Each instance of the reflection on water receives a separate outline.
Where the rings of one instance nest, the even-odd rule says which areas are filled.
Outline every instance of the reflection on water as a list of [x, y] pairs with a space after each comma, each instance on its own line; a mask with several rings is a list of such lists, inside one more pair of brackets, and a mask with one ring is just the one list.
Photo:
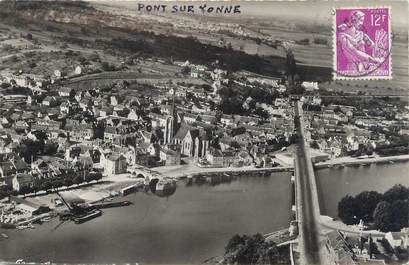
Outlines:
[[366, 190], [372, 190], [380, 192], [384, 192], [396, 184], [401, 184], [409, 187], [409, 179], [408, 175], [409, 169], [409, 162], [402, 162], [400, 163], [395, 163], [373, 164], [365, 166], [355, 167], [341, 167], [317, 170], [316, 172], [318, 189], [319, 189], [321, 213], [333, 217], [337, 217], [337, 211], [338, 203], [346, 194], [355, 195]]
[[[213, 179], [205, 178], [193, 178], [190, 187], [188, 178], [177, 182], [176, 189], [165, 189], [161, 192], [149, 186], [147, 192], [136, 192], [125, 197], [134, 204], [127, 207], [105, 209], [101, 217], [79, 225], [68, 222], [54, 229], [59, 224], [57, 219], [39, 226], [35, 230], [7, 231], [9, 240], [0, 240], [0, 259], [15, 261], [20, 258], [29, 261], [44, 262], [48, 261], [68, 263], [133, 263], [137, 262], [163, 264], [199, 264], [210, 257], [222, 255], [227, 241], [235, 234], [243, 234], [266, 233], [287, 227], [291, 216], [291, 196], [290, 173], [273, 173], [271, 177], [227, 176]], [[167, 197], [161, 198], [155, 194]]]

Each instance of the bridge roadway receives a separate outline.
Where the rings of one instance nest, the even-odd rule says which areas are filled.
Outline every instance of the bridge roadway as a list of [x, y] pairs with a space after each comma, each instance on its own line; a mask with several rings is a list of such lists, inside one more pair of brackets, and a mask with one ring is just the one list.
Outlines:
[[299, 223], [299, 230], [300, 240], [299, 244], [300, 256], [300, 264], [305, 265], [315, 265], [322, 264], [320, 256], [320, 246], [318, 229], [319, 225], [320, 212], [316, 182], [310, 155], [304, 136], [304, 125], [302, 113], [302, 107], [301, 103], [297, 101], [295, 108], [295, 120], [299, 135], [299, 144], [295, 152], [295, 172], [297, 185], [297, 194], [298, 194], [296, 202], [297, 206], [297, 216]]

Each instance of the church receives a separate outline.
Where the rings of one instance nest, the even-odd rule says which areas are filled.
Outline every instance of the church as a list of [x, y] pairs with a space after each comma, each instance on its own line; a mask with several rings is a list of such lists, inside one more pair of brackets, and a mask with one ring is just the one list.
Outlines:
[[196, 160], [201, 157], [205, 157], [206, 153], [208, 150], [210, 142], [209, 134], [205, 130], [196, 128], [192, 126], [186, 124], [179, 120], [176, 110], [174, 101], [175, 91], [173, 94], [172, 106], [166, 118], [165, 128], [164, 129], [163, 144], [173, 148], [178, 147], [182, 155], [190, 157], [195, 157]]

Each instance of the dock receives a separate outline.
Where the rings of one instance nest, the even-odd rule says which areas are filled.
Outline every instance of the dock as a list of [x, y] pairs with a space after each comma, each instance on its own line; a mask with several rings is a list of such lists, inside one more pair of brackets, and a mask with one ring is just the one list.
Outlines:
[[128, 206], [132, 204], [132, 202], [128, 201], [120, 201], [118, 202], [103, 202], [91, 204], [90, 207], [94, 209], [101, 209], [117, 207]]
[[144, 186], [144, 185], [140, 183], [135, 183], [137, 184], [133, 184], [121, 189], [120, 192], [122, 196], [125, 196], [135, 191], [139, 188]]
[[314, 168], [316, 169], [320, 169], [332, 167], [337, 166], [340, 168], [346, 166], [350, 166], [357, 167], [362, 166], [360, 165], [367, 167], [371, 165], [369, 164], [385, 164], [389, 163], [392, 164], [396, 162], [402, 162], [409, 161], [409, 155], [401, 155], [397, 156], [378, 157], [366, 158], [360, 158], [362, 159], [348, 157], [348, 158], [341, 159], [341, 158], [328, 161], [324, 162], [319, 162], [314, 164]]

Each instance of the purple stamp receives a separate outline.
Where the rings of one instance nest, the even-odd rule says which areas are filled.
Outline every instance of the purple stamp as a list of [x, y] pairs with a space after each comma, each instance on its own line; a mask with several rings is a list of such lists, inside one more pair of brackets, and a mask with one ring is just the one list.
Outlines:
[[374, 8], [339, 8], [335, 9], [334, 30], [334, 79], [391, 79], [391, 58], [390, 54], [391, 46], [390, 8], [386, 7], [378, 7]]

